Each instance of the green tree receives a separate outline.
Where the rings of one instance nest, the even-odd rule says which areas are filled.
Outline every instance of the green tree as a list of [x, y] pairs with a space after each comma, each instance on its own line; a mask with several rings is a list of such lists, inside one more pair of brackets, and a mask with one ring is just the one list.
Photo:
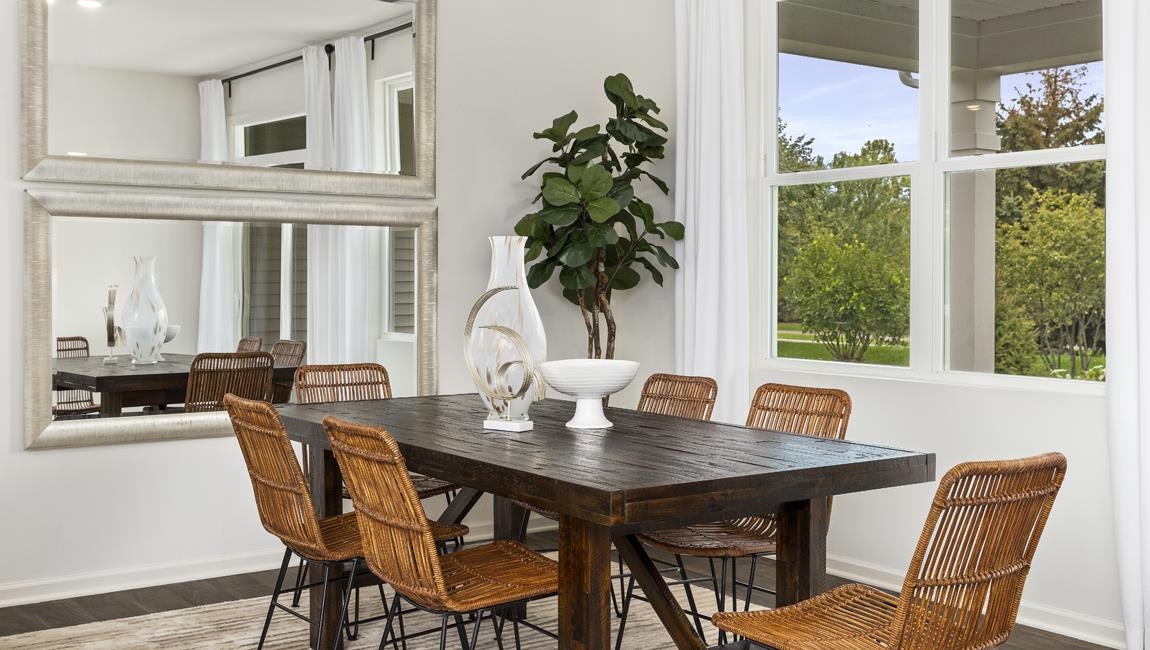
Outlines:
[[[1086, 94], [1083, 89], [1087, 68], [1083, 66], [1041, 69], [1021, 88], [1015, 88], [1019, 93], [1018, 101], [1002, 106], [997, 115], [997, 128], [1002, 138], [1001, 149], [1008, 152], [1049, 149], [1104, 143], [1104, 133], [1102, 129], [1103, 101], [1097, 94]], [[1060, 188], [1083, 195], [1092, 194], [1098, 206], [1103, 207], [1105, 202], [1104, 165], [1101, 161], [1067, 165], [1045, 165], [1001, 170], [996, 176], [998, 215], [1000, 219], [1017, 220], [1032, 188], [1040, 191], [1050, 188]]]
[[871, 343], [896, 340], [905, 335], [909, 320], [909, 280], [906, 265], [862, 241], [843, 241], [834, 233], [819, 235], [806, 244], [796, 255], [792, 268], [783, 280], [780, 290], [801, 320], [804, 331], [811, 332], [829, 350], [836, 360], [861, 362]]
[[999, 224], [997, 258], [999, 309], [1005, 311], [1003, 304], [1019, 306], [1034, 324], [1039, 351], [1048, 371], [1061, 370], [1068, 360], [1068, 376], [1076, 378], [1092, 367], [1092, 361], [1103, 353], [1101, 347], [1105, 319], [1105, 215], [1092, 194], [1081, 194], [1061, 189], [1046, 189], [1032, 192], [1017, 221], [1004, 221]]

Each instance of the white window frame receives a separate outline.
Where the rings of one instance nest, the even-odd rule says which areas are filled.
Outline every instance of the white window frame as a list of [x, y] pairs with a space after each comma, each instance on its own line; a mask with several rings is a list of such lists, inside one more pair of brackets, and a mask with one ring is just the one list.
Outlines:
[[375, 122], [374, 135], [375, 158], [377, 167], [376, 171], [387, 174], [399, 174], [401, 165], [399, 127], [398, 96], [401, 91], [410, 89], [414, 90], [414, 73], [408, 72], [376, 80], [374, 86], [376, 111], [374, 117]]
[[[777, 69], [778, 53], [778, 4], [786, 0], [746, 1], [748, 146], [750, 240], [758, 243], [751, 255], [752, 327], [752, 370], [797, 372], [1090, 395], [1105, 395], [1105, 383], [945, 369], [944, 365], [946, 277], [945, 259], [946, 180], [949, 173], [1065, 163], [1106, 160], [1105, 144], [1035, 151], [998, 153], [974, 156], [950, 155], [950, 30], [951, 4], [949, 0], [919, 0], [919, 144], [917, 161], [869, 167], [778, 173], [776, 125], [778, 117]], [[910, 354], [908, 367], [776, 357], [777, 219], [774, 208], [774, 188], [794, 185], [891, 177], [910, 176], [911, 224]]]
[[246, 156], [244, 150], [244, 142], [243, 133], [245, 128], [261, 124], [305, 116], [304, 113], [295, 112], [286, 114], [255, 114], [229, 117], [231, 140], [232, 159], [234, 163], [255, 166], [269, 167], [306, 162], [306, 148], [253, 156]]

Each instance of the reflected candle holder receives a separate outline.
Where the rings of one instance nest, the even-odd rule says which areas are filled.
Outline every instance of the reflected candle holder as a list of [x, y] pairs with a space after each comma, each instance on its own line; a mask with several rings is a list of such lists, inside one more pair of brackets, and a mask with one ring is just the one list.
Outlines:
[[104, 316], [106, 332], [106, 341], [108, 349], [107, 355], [102, 361], [106, 365], [119, 364], [119, 359], [115, 355], [115, 348], [117, 344], [118, 334], [115, 324], [115, 319], [114, 312], [117, 289], [118, 285], [109, 285], [107, 297], [107, 305], [102, 308]]

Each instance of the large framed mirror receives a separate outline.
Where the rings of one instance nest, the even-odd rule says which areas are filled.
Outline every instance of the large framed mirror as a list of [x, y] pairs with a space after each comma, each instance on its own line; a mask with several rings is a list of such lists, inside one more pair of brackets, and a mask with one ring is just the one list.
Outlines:
[[[214, 350], [205, 331], [222, 318], [236, 321], [235, 335], [263, 335], [265, 350], [275, 337], [308, 341], [310, 348], [348, 319], [372, 324], [352, 329], [365, 332], [361, 360], [382, 362], [390, 369], [396, 394], [434, 394], [437, 385], [436, 342], [436, 208], [423, 202], [390, 203], [298, 196], [241, 196], [211, 192], [175, 193], [80, 191], [39, 186], [27, 189], [25, 245], [25, 448], [36, 449], [229, 435], [230, 430], [222, 413], [193, 413], [106, 411], [75, 419], [53, 415], [59, 386], [53, 379], [57, 338], [82, 336], [91, 344], [91, 356], [119, 356], [119, 373], [152, 372], [148, 367], [133, 368], [122, 342], [102, 336], [106, 322], [102, 310], [110, 284], [129, 284], [129, 256], [153, 256], [172, 323], [182, 326], [163, 350], [178, 355]], [[236, 259], [240, 298], [218, 295], [220, 272], [209, 259]], [[351, 240], [365, 261], [344, 277], [338, 274], [350, 256], [339, 242]], [[344, 300], [345, 307], [331, 301], [332, 294], [364, 279], [369, 283], [348, 294], [374, 296], [366, 300]], [[131, 287], [121, 285], [117, 314]]]
[[[204, 2], [200, 0], [90, 0], [86, 3], [22, 0], [23, 176], [25, 180], [182, 188], [200, 188], [416, 198], [435, 196], [435, 92], [436, 0], [245, 0], [241, 2]], [[363, 38], [363, 47], [347, 50], [347, 64], [339, 67], [341, 38]], [[323, 53], [304, 62], [303, 47], [327, 48], [328, 80], [321, 74]], [[331, 88], [330, 108], [317, 107], [317, 78]], [[335, 143], [335, 153], [315, 156], [328, 132]], [[205, 98], [204, 81], [217, 85], [224, 99]], [[329, 129], [327, 115], [314, 116], [308, 126], [308, 106], [332, 112]], [[365, 72], [358, 68], [359, 49], [363, 49]], [[221, 120], [214, 103], [223, 104]]]

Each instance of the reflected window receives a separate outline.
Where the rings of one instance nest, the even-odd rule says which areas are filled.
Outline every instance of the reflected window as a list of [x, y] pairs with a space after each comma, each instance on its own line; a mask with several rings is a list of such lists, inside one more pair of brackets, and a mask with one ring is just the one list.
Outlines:
[[292, 224], [254, 223], [246, 225], [246, 257], [244, 261], [244, 292], [243, 335], [258, 336], [269, 343], [278, 339], [307, 340], [307, 227], [297, 227]]

